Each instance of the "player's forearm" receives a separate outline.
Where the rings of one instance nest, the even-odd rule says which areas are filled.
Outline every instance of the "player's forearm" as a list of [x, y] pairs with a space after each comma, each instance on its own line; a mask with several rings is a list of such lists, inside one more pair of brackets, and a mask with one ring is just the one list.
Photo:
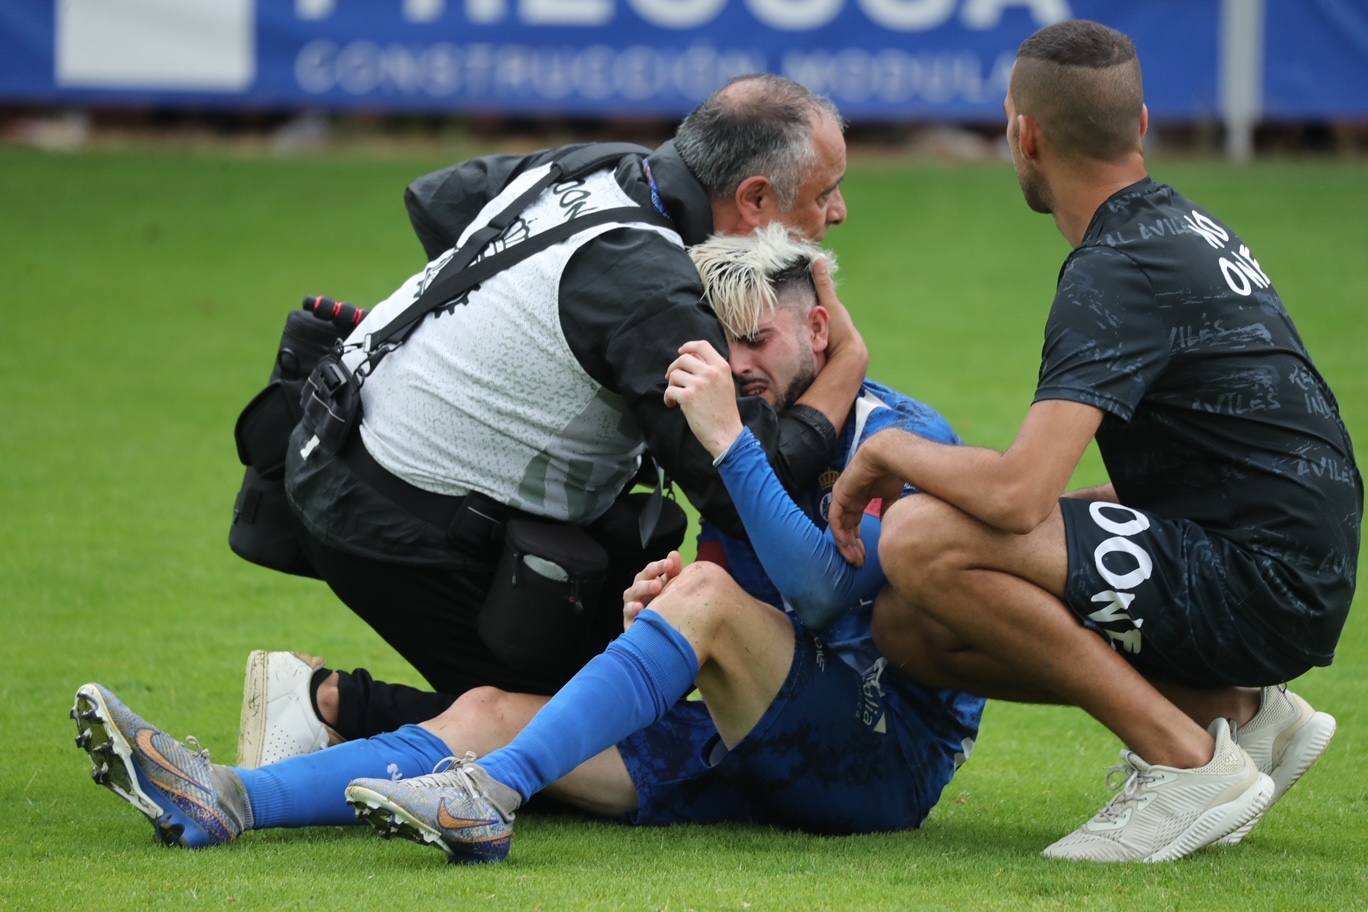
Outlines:
[[[761, 565], [802, 622], [809, 629], [820, 630], [836, 619], [848, 606], [874, 596], [883, 584], [883, 574], [876, 558], [857, 570], [843, 559], [827, 531], [818, 528], [783, 489], [753, 435], [744, 432], [717, 467], [733, 499]], [[867, 516], [861, 530], [877, 555], [878, 520]]]
[[1012, 454], [982, 448], [941, 444], [902, 430], [881, 431], [861, 449], [870, 453], [884, 473], [903, 480], [997, 529], [1020, 534], [1033, 530], [1048, 516], [1063, 488], [1051, 490], [1020, 467]]

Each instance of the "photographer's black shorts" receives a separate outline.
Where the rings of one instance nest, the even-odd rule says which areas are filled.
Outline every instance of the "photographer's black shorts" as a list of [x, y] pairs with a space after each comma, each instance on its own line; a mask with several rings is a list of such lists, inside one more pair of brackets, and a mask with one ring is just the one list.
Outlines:
[[1286, 682], [1308, 670], [1306, 661], [1283, 647], [1265, 619], [1276, 617], [1276, 596], [1258, 571], [1254, 555], [1220, 536], [1211, 535], [1191, 521], [1168, 519], [1118, 504], [1063, 497], [1060, 502], [1067, 537], [1068, 567], [1065, 601], [1083, 624], [1103, 637], [1147, 678], [1198, 687], [1257, 686]]

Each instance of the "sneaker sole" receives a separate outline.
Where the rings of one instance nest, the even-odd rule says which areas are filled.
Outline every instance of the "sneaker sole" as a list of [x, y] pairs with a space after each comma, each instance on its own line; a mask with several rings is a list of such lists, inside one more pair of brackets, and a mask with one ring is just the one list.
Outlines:
[[1173, 841], [1142, 860], [1146, 862], [1165, 862], [1180, 859], [1218, 840], [1245, 825], [1253, 825], [1271, 804], [1275, 788], [1274, 782], [1268, 775], [1260, 773], [1257, 781], [1236, 799], [1208, 810]]
[[439, 848], [446, 854], [449, 864], [481, 864], [501, 861], [507, 856], [507, 841], [503, 852], [489, 851], [493, 844], [487, 844], [484, 853], [472, 852], [467, 846], [457, 850], [447, 843], [440, 832], [382, 794], [363, 786], [349, 786], [345, 791], [345, 797], [359, 819], [364, 819], [383, 838], [388, 839], [397, 836], [419, 844]]
[[249, 769], [258, 768], [261, 764], [267, 718], [268, 652], [264, 650], [254, 650], [248, 656], [244, 678], [243, 700], [240, 718], [238, 746], [238, 766]]
[[433, 846], [440, 849], [455, 861], [454, 853], [442, 838], [441, 833], [412, 815], [405, 809], [378, 792], [362, 786], [349, 786], [345, 791], [345, 799], [352, 807], [358, 819], [363, 819], [372, 826], [382, 838], [389, 839], [397, 836], [420, 844]]
[[[1275, 784], [1275, 798], [1270, 801], [1270, 805], [1281, 799], [1317, 761], [1323, 754], [1337, 730], [1337, 723], [1333, 716], [1322, 712], [1316, 712], [1310, 717], [1274, 764], [1270, 775]], [[1258, 817], [1216, 842], [1222, 846], [1234, 846], [1245, 838], [1257, 822]]]
[[77, 732], [76, 745], [88, 754], [92, 764], [91, 777], [96, 783], [105, 787], [142, 813], [153, 826], [157, 840], [166, 846], [179, 845], [183, 830], [158, 803], [141, 788], [134, 763], [132, 748], [111, 720], [111, 714], [99, 689], [90, 683], [78, 689], [70, 716], [76, 723]]

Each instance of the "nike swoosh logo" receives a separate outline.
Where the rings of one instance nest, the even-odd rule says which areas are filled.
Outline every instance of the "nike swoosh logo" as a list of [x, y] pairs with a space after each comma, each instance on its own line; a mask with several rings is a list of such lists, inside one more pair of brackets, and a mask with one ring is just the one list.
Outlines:
[[490, 819], [474, 819], [451, 816], [444, 801], [439, 804], [437, 822], [443, 829], [452, 830], [471, 829], [476, 827], [497, 825], [498, 821]]
[[205, 789], [203, 785], [187, 777], [164, 757], [153, 742], [154, 732], [149, 729], [141, 729], [135, 736], [136, 745], [146, 758], [159, 767], [187, 784], [193, 789], [194, 793], [175, 788], [171, 783], [156, 783], [156, 787], [169, 796], [179, 797], [192, 806], [199, 809], [208, 820], [202, 819], [197, 821], [202, 827], [211, 821], [221, 829], [225, 839], [232, 839], [233, 831], [226, 817], [203, 800]]
[[197, 789], [203, 790], [203, 786], [187, 776], [161, 753], [154, 741], [154, 731], [150, 729], [140, 729], [135, 736], [135, 742], [140, 752], [149, 760], [162, 769]]

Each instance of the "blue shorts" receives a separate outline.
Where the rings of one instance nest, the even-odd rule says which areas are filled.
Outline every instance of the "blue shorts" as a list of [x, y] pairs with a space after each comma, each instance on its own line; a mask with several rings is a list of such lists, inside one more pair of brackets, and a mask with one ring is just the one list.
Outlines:
[[899, 830], [920, 826], [955, 771], [955, 752], [938, 739], [878, 675], [864, 675], [847, 665], [793, 618], [795, 650], [789, 673], [774, 701], [752, 731], [730, 751], [724, 747], [702, 702], [680, 702], [655, 724], [628, 737], [617, 746], [638, 791], [638, 809], [626, 819], [638, 825], [666, 825], [678, 823], [755, 822], [833, 834]]

